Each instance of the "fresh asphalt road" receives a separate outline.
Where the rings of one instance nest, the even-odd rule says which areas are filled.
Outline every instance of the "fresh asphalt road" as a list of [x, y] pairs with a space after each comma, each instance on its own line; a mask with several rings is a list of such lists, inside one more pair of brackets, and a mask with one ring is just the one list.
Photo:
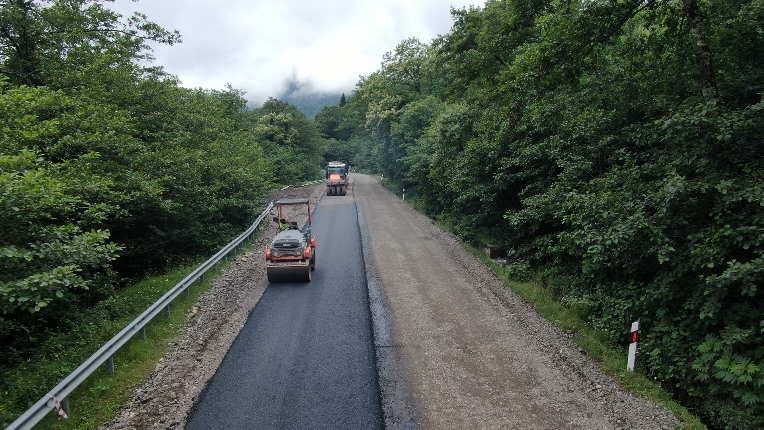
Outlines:
[[[371, 326], [357, 215], [353, 197], [350, 193], [346, 196], [325, 196], [315, 210], [313, 220], [313, 233], [317, 239], [317, 268], [310, 283], [270, 284], [188, 418], [186, 429], [306, 429], [375, 429], [382, 428], [382, 417], [374, 358]], [[259, 272], [252, 276], [266, 276]]]

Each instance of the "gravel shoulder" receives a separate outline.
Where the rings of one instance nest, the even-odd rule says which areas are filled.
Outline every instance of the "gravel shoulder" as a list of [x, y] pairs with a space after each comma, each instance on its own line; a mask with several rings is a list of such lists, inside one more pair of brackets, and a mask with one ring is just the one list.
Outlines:
[[[462, 429], [467, 428], [560, 429], [670, 429], [679, 425], [671, 413], [625, 391], [602, 372], [601, 368], [581, 351], [567, 334], [536, 313], [532, 307], [513, 293], [481, 262], [466, 250], [461, 243], [383, 188], [375, 176], [354, 175], [354, 196], [365, 217], [365, 227], [368, 231], [370, 285], [377, 284], [389, 317], [390, 334], [384, 344], [378, 345], [378, 359], [383, 363], [380, 381], [388, 428]], [[387, 379], [384, 374], [385, 355], [399, 361], [400, 367]]]

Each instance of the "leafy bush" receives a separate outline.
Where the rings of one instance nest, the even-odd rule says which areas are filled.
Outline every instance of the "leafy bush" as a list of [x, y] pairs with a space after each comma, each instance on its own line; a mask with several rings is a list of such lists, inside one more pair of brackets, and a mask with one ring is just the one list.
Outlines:
[[7, 364], [23, 358], [25, 350], [38, 342], [40, 334], [51, 331], [51, 327], [67, 328], [66, 322], [80, 307], [89, 305], [102, 298], [112, 291], [114, 280], [111, 264], [121, 247], [108, 242], [109, 235], [107, 231], [93, 229], [86, 231], [88, 220], [99, 219], [102, 215], [99, 208], [69, 191], [78, 184], [66, 183], [73, 177], [59, 176], [44, 167], [49, 164], [30, 151], [22, 151], [18, 156], [0, 156], [0, 209], [6, 215], [0, 222], [0, 281], [0, 339], [8, 348], [0, 364]]
[[507, 278], [516, 281], [528, 281], [532, 279], [535, 275], [533, 271], [531, 266], [527, 262], [521, 261], [513, 261], [503, 268]]

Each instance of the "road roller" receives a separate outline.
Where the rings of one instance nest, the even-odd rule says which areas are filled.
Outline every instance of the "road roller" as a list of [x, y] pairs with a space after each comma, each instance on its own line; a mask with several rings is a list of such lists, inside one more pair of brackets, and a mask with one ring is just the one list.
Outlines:
[[[312, 272], [315, 268], [316, 256], [316, 239], [311, 233], [312, 223], [310, 201], [306, 199], [282, 199], [273, 203], [279, 214], [272, 219], [279, 225], [279, 231], [270, 244], [266, 246], [265, 253], [267, 275], [269, 282], [293, 282], [300, 281], [309, 282], [312, 277]], [[291, 206], [304, 206], [307, 213], [307, 221], [301, 229], [297, 222], [288, 220], [285, 216], [285, 208]]]
[[333, 161], [328, 163], [325, 169], [325, 174], [327, 187], [326, 194], [328, 196], [345, 196], [347, 192], [350, 179], [349, 174], [349, 164], [346, 162]]

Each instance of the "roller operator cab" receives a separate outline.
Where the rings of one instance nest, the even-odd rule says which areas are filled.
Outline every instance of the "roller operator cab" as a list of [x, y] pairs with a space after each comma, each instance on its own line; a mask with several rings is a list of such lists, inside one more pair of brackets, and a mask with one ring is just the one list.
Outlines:
[[[271, 282], [310, 281], [312, 277], [312, 272], [315, 268], [316, 258], [316, 239], [311, 233], [312, 225], [310, 201], [306, 199], [282, 199], [274, 203], [278, 213], [273, 219], [279, 226], [279, 231], [270, 244], [266, 246], [265, 253], [267, 278]], [[285, 218], [285, 208], [290, 206], [303, 206], [307, 212], [307, 223], [300, 229], [295, 221], [290, 221]]]
[[325, 173], [327, 188], [326, 194], [329, 196], [342, 196], [346, 195], [349, 183], [349, 164], [345, 162], [332, 161], [328, 163], [325, 169]]

